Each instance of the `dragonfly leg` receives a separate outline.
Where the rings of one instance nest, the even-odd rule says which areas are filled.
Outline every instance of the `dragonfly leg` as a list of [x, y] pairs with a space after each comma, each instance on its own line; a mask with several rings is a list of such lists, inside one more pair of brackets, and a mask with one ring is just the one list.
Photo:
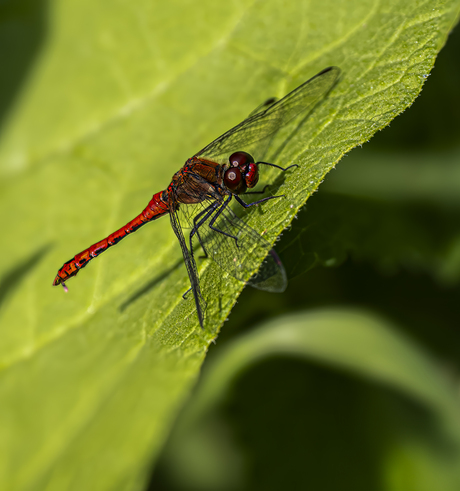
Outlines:
[[249, 204], [244, 202], [239, 196], [235, 195], [235, 199], [245, 208], [248, 208], [252, 206], [257, 205], [263, 202], [273, 199], [284, 197], [284, 195], [274, 196], [264, 198]]
[[262, 164], [265, 165], [277, 168], [283, 171], [284, 172], [294, 167], [300, 167], [296, 164], [291, 164], [293, 165], [286, 167], [288, 168], [284, 168], [275, 164], [264, 162], [257, 162], [256, 165]]
[[[193, 222], [194, 226], [190, 234], [190, 249], [192, 252], [192, 239], [196, 232], [199, 242], [205, 254], [205, 258], [209, 257], [205, 248], [198, 230], [200, 226], [202, 226], [209, 217], [215, 210], [219, 206], [219, 202], [216, 201], [202, 211], [194, 217]], [[204, 215], [206, 216], [201, 219], [199, 223], [195, 223]]]
[[187, 296], [190, 292], [192, 290], [191, 286], [182, 296], [185, 301], [187, 297]]
[[258, 191], [252, 191], [243, 193], [244, 195], [259, 194], [264, 194], [266, 190], [269, 186], [270, 185], [265, 185], [263, 189], [264, 190]]
[[239, 247], [237, 237], [213, 226], [215, 222], [220, 215], [229, 204], [231, 200], [234, 195], [230, 195], [227, 200], [225, 200], [221, 207], [215, 213], [211, 220], [210, 219], [209, 227], [213, 230], [235, 240], [235, 243], [237, 247]]
[[201, 259], [206, 259], [209, 257], [207, 252], [205, 248], [198, 230], [197, 229], [196, 234], [197, 236], [201, 247], [203, 251], [203, 255], [198, 257]]

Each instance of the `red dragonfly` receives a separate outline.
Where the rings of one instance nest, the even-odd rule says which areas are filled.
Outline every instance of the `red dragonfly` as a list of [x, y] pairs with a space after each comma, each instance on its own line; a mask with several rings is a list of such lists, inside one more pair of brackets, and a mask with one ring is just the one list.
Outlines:
[[[261, 155], [272, 137], [280, 128], [302, 112], [308, 114], [336, 83], [340, 73], [338, 67], [329, 67], [301, 85], [280, 100], [271, 99], [252, 112], [248, 118], [222, 135], [186, 161], [185, 165], [175, 174], [166, 190], [156, 193], [143, 211], [123, 227], [78, 254], [60, 268], [52, 285], [61, 285], [68, 292], [65, 281], [74, 276], [93, 259], [147, 223], [169, 213], [172, 227], [179, 241], [190, 281], [200, 324], [203, 329], [206, 304], [201, 293], [199, 278], [193, 251], [192, 238], [196, 236], [207, 257], [211, 257], [225, 272], [260, 289], [271, 291], [284, 291], [287, 283], [284, 267], [269, 242], [238, 218], [229, 206], [233, 198], [243, 207], [247, 208], [281, 196], [269, 196], [247, 204], [239, 195], [258, 193], [246, 191], [257, 185], [259, 178], [259, 165], [268, 165], [286, 171], [296, 165], [285, 168], [266, 162], [255, 162], [253, 155]], [[191, 228], [188, 245], [182, 230], [185, 226]], [[251, 273], [262, 263], [260, 271], [251, 277]]]

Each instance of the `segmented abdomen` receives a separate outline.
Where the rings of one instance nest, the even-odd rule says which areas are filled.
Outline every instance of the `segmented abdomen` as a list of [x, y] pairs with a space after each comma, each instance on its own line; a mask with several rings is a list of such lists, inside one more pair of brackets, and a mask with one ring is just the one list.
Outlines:
[[162, 216], [169, 213], [169, 206], [161, 199], [163, 191], [155, 194], [147, 206], [139, 215], [124, 226], [107, 237], [91, 246], [78, 254], [72, 259], [65, 263], [59, 270], [54, 280], [53, 285], [64, 284], [65, 281], [77, 274], [80, 269], [84, 267], [93, 259], [112, 246], [116, 244], [125, 237], [139, 229], [141, 226]]

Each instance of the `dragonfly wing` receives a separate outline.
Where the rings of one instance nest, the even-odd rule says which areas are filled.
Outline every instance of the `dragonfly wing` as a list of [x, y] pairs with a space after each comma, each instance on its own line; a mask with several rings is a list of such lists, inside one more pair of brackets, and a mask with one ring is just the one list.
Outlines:
[[250, 279], [247, 283], [257, 289], [273, 292], [281, 293], [285, 291], [288, 283], [286, 273], [284, 267], [275, 250], [271, 248], [259, 269]]
[[206, 308], [206, 303], [201, 293], [198, 273], [196, 263], [193, 254], [193, 250], [189, 250], [183, 234], [182, 229], [178, 215], [177, 210], [175, 211], [171, 210], [170, 215], [172, 227], [179, 241], [182, 251], [184, 260], [190, 281], [191, 285], [191, 289], [193, 294], [197, 310], [197, 313], [201, 327], [204, 328], [204, 316]]
[[278, 101], [279, 99], [275, 97], [273, 97], [268, 99], [257, 107], [248, 115], [248, 118], [266, 110], [272, 105]]
[[[286, 273], [282, 264], [269, 242], [238, 218], [230, 208], [224, 202], [197, 230], [198, 238], [206, 253], [211, 258], [225, 271], [235, 278], [259, 289], [276, 292], [283, 292], [287, 285]], [[262, 263], [257, 273], [251, 276], [252, 272]]]
[[281, 99], [271, 104], [265, 103], [252, 112], [250, 116], [236, 126], [226, 132], [195, 155], [215, 160], [223, 157], [227, 157], [234, 152], [243, 150], [256, 153], [255, 147], [268, 137], [273, 134], [280, 128], [302, 112], [312, 110], [321, 98], [325, 96], [333, 86], [339, 77], [340, 69], [336, 67], [329, 67], [304, 83]]

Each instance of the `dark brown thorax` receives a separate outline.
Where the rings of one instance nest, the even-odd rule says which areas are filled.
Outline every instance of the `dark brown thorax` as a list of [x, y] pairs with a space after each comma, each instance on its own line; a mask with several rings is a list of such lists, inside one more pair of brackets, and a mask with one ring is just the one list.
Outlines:
[[222, 187], [222, 180], [223, 166], [215, 162], [197, 157], [191, 157], [185, 164], [173, 177], [171, 184], [168, 188], [168, 192], [173, 192], [177, 203], [190, 204], [196, 204], [208, 199], [220, 199], [226, 194]]

